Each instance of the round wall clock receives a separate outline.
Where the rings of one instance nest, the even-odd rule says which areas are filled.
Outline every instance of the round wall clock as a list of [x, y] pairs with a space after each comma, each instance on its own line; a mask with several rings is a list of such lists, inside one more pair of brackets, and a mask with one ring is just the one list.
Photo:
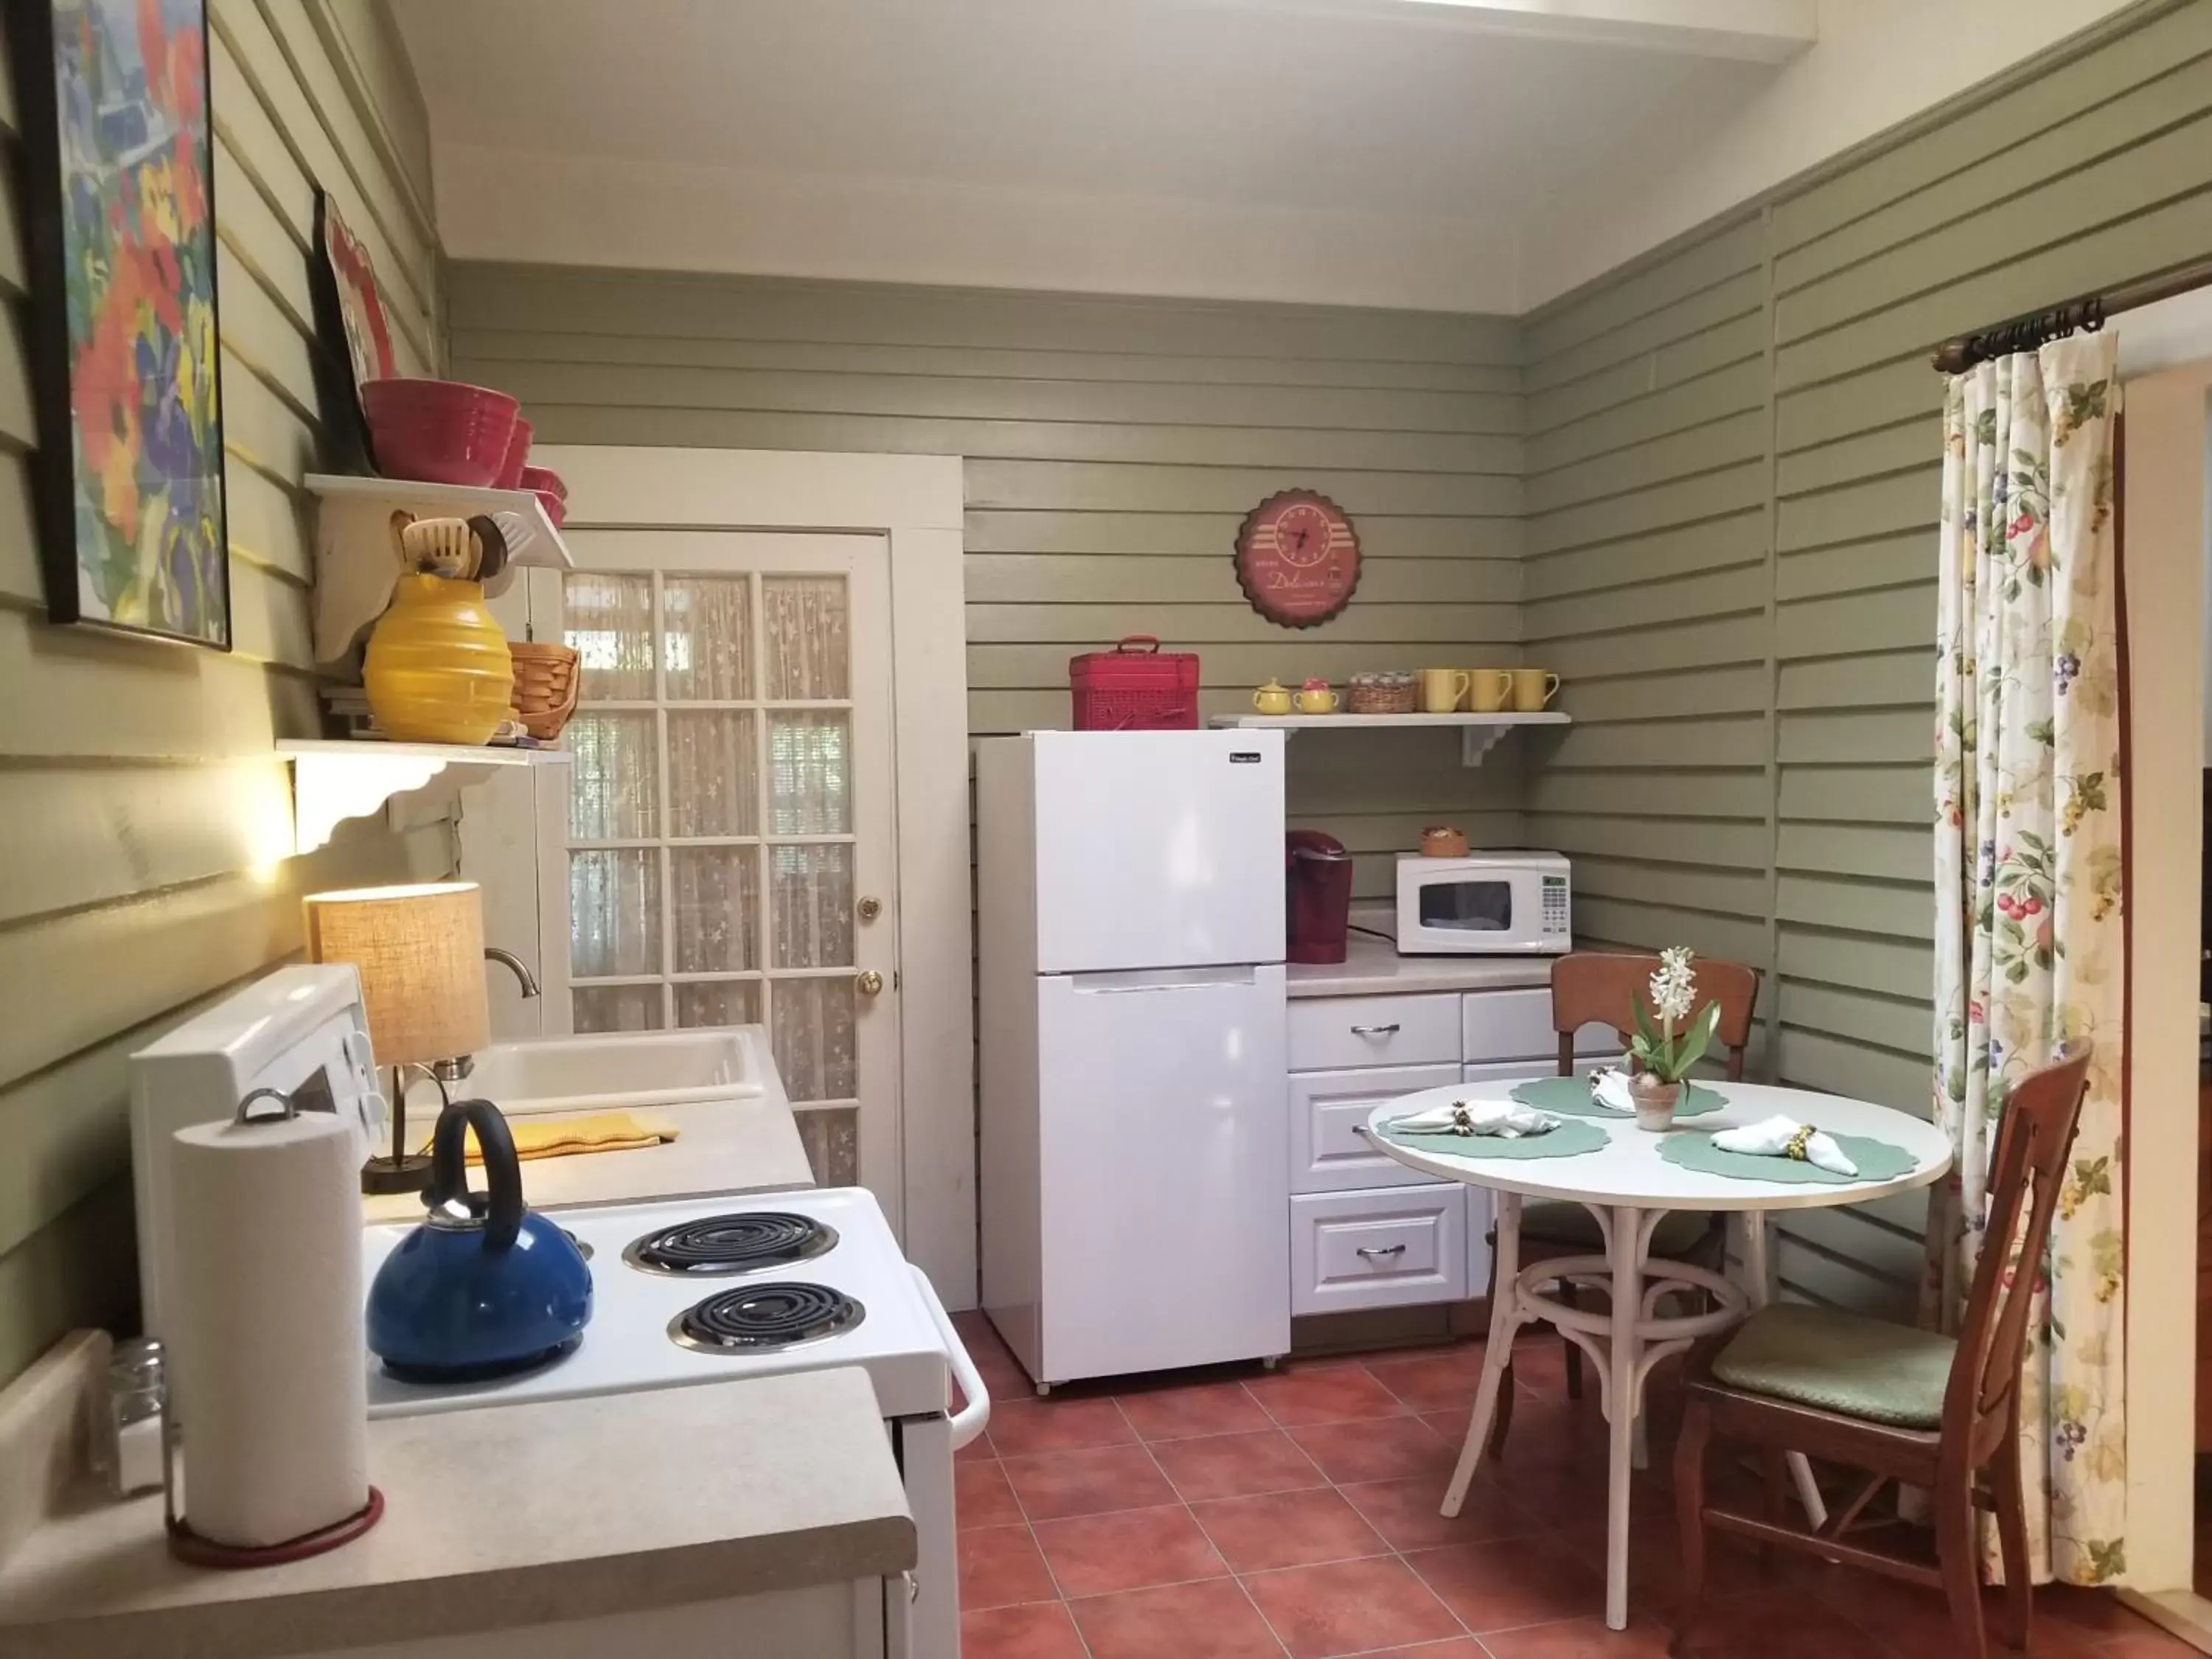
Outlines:
[[1347, 516], [1328, 498], [1311, 490], [1296, 489], [1279, 493], [1262, 501], [1244, 518], [1237, 538], [1234, 558], [1239, 582], [1253, 607], [1273, 622], [1292, 629], [1316, 626], [1338, 614], [1348, 603], [1359, 579], [1360, 556], [1358, 538]]

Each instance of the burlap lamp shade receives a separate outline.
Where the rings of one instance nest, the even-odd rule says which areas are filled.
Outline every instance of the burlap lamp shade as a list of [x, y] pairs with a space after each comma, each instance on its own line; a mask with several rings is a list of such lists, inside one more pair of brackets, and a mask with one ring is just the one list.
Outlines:
[[470, 1054], [487, 1046], [490, 1037], [480, 888], [472, 883], [446, 883], [327, 892], [309, 896], [305, 902], [307, 950], [313, 963], [352, 963], [360, 973], [370, 1039], [377, 1066], [392, 1067]]

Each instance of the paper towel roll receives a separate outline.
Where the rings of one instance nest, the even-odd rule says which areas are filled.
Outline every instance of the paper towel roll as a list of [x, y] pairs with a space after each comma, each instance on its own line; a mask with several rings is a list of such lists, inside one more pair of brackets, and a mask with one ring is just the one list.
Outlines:
[[349, 1127], [331, 1113], [197, 1125], [177, 1132], [171, 1169], [174, 1302], [166, 1320], [172, 1399], [180, 1427], [185, 1519], [196, 1534], [218, 1543], [244, 1547], [272, 1546], [330, 1526], [361, 1510], [368, 1501], [367, 1411], [358, 1144]]

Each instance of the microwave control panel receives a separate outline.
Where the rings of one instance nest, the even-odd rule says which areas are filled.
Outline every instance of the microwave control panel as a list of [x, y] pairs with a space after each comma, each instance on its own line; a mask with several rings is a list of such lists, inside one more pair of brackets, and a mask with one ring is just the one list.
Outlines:
[[1544, 934], [1567, 937], [1570, 933], [1568, 879], [1565, 876], [1546, 875], [1541, 878], [1541, 928]]

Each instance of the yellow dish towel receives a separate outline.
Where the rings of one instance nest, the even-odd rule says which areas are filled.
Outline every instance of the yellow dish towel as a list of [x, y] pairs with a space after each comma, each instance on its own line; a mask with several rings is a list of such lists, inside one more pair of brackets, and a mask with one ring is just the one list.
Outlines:
[[[676, 1139], [679, 1132], [671, 1125], [629, 1113], [607, 1113], [586, 1115], [508, 1119], [508, 1125], [519, 1158], [524, 1161], [598, 1152], [644, 1149]], [[466, 1160], [471, 1166], [482, 1164], [481, 1150], [471, 1128], [466, 1141]], [[425, 1140], [422, 1151], [429, 1152], [431, 1142]]]

